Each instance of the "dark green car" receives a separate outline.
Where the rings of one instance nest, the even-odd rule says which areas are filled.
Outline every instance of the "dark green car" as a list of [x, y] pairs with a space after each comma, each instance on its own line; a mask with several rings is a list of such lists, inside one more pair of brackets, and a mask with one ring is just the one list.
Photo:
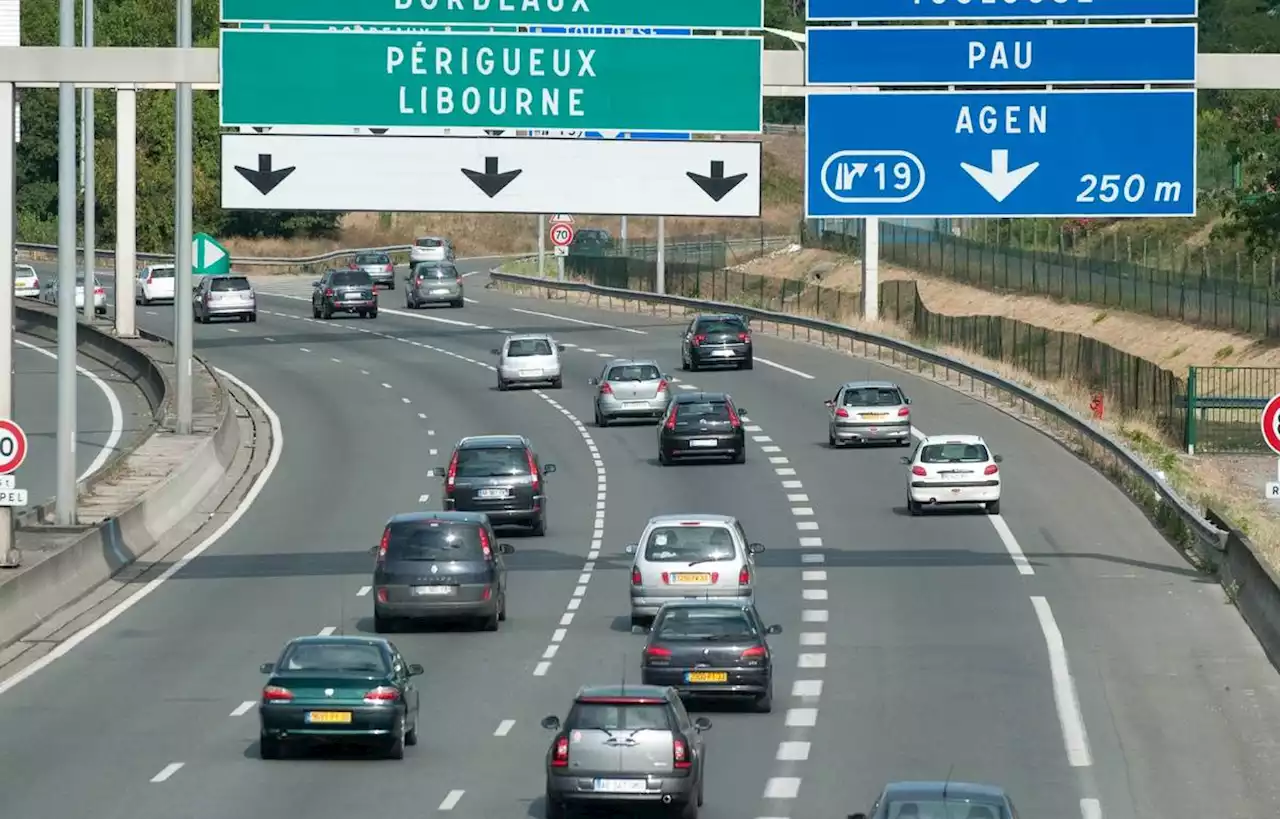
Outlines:
[[418, 744], [419, 693], [411, 678], [423, 674], [422, 665], [406, 663], [395, 646], [385, 639], [360, 636], [312, 636], [296, 638], [288, 643], [276, 663], [264, 663], [259, 670], [270, 676], [259, 703], [261, 759], [280, 759], [289, 743], [322, 743], [365, 742], [380, 745], [390, 759], [403, 759], [405, 746]]

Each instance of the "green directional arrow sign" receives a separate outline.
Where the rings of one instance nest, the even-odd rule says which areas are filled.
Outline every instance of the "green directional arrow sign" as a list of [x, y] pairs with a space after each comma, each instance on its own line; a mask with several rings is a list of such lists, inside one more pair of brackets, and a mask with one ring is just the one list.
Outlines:
[[193, 275], [224, 275], [230, 273], [230, 257], [226, 248], [210, 235], [203, 233], [198, 233], [193, 237], [192, 250]]

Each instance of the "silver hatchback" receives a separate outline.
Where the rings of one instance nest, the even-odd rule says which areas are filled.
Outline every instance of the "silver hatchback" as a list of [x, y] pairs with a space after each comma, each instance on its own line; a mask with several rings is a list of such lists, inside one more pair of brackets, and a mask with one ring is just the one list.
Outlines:
[[910, 400], [898, 385], [885, 381], [854, 381], [842, 385], [833, 399], [823, 402], [829, 413], [829, 446], [838, 447], [846, 443], [863, 443], [871, 441], [891, 441], [903, 446], [912, 444]]
[[451, 263], [421, 263], [413, 266], [411, 273], [405, 278], [405, 304], [408, 309], [417, 309], [428, 304], [446, 304], [454, 308], [464, 308], [465, 300], [462, 278], [456, 266]]
[[655, 516], [648, 521], [639, 543], [626, 546], [626, 553], [634, 556], [630, 581], [631, 623], [633, 627], [647, 625], [664, 603], [675, 600], [696, 599], [731, 599], [753, 603], [756, 571], [754, 556], [766, 549], [762, 544], [749, 542], [741, 523], [735, 518], [721, 515], [693, 514]]
[[606, 364], [598, 377], [589, 380], [590, 385], [597, 388], [594, 404], [594, 418], [597, 426], [604, 427], [614, 420], [629, 419], [657, 419], [664, 415], [671, 399], [671, 392], [668, 386], [671, 377], [662, 373], [657, 363], [651, 360], [630, 360], [618, 359]]

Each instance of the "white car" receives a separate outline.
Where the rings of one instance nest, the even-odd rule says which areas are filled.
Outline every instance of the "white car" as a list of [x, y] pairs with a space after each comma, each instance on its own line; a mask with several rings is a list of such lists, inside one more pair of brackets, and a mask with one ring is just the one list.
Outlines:
[[19, 264], [14, 266], [14, 295], [18, 297], [27, 297], [31, 298], [38, 297], [40, 293], [40, 284], [38, 276], [34, 268], [28, 265]]
[[988, 514], [999, 514], [1001, 493], [1000, 455], [992, 454], [982, 437], [971, 435], [945, 435], [925, 437], [911, 456], [902, 457], [902, 463], [907, 465], [908, 510], [913, 516], [922, 514], [926, 508], [958, 504], [983, 505]]
[[[58, 304], [58, 281], [56, 276], [48, 276], [41, 284], [40, 299], [48, 303]], [[94, 312], [99, 315], [105, 314], [107, 309], [105, 290], [95, 276], [92, 283]], [[78, 310], [83, 309], [85, 304], [85, 274], [76, 274], [75, 306]]]
[[156, 301], [173, 301], [175, 297], [175, 268], [173, 264], [161, 264], [145, 267], [138, 275], [135, 281], [135, 304], [148, 305]]
[[446, 238], [435, 236], [425, 236], [416, 238], [410, 249], [410, 263], [429, 262], [454, 262], [455, 254], [451, 241]]
[[564, 351], [563, 345], [558, 345], [551, 336], [544, 334], [509, 335], [505, 340], [502, 347], [494, 349], [490, 352], [498, 356], [497, 377], [499, 391], [505, 391], [512, 385], [524, 385], [546, 383], [556, 389], [562, 388], [562, 370], [560, 353]]

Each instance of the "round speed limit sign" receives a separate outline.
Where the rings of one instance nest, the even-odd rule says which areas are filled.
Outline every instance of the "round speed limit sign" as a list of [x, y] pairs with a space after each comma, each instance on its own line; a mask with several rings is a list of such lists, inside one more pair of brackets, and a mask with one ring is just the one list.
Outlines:
[[23, 463], [27, 453], [28, 443], [26, 434], [16, 422], [8, 419], [0, 419], [0, 475], [7, 475], [17, 470]]
[[1265, 442], [1271, 450], [1280, 456], [1280, 395], [1276, 395], [1267, 402], [1261, 416], [1261, 430]]
[[575, 235], [572, 225], [564, 223], [556, 223], [551, 225], [550, 230], [550, 238], [554, 246], [561, 247], [567, 247], [572, 243]]

